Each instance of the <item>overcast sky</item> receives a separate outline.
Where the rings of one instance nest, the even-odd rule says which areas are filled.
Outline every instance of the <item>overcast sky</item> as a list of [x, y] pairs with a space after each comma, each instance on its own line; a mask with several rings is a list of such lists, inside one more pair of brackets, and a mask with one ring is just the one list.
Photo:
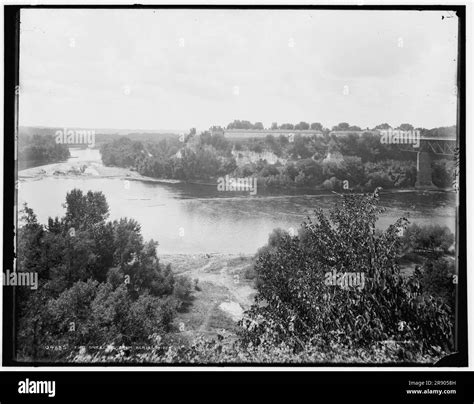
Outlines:
[[210, 10], [21, 10], [20, 59], [20, 125], [137, 129], [169, 129], [184, 130], [194, 127], [203, 130], [214, 124], [225, 125], [235, 119], [262, 121], [266, 127], [273, 122], [320, 122], [328, 128], [342, 121], [366, 128], [384, 122], [396, 125], [406, 122], [428, 128], [456, 124], [457, 17], [447, 12], [390, 11]]

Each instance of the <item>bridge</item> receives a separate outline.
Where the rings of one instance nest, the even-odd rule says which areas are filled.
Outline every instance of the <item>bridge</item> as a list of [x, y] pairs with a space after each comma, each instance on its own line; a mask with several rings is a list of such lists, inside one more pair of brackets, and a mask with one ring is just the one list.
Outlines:
[[414, 148], [412, 144], [404, 144], [400, 145], [403, 151], [413, 152], [417, 152], [417, 180], [415, 184], [415, 188], [426, 189], [436, 188], [432, 181], [432, 155], [454, 156], [456, 154], [457, 144], [457, 139], [450, 137], [426, 137], [420, 136], [420, 143], [418, 148]]

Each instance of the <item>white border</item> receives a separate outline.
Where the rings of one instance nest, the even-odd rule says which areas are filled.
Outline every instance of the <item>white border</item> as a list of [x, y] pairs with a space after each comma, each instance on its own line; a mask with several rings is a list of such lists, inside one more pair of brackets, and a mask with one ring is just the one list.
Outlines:
[[[379, 371], [430, 371], [434, 372], [445, 371], [457, 371], [474, 370], [474, 323], [473, 319], [474, 307], [474, 277], [470, 271], [470, 263], [474, 262], [474, 249], [469, 247], [474, 240], [473, 233], [474, 229], [470, 214], [473, 208], [470, 203], [473, 198], [474, 186], [474, 177], [467, 175], [467, 173], [474, 173], [474, 159], [469, 158], [473, 149], [473, 141], [470, 137], [472, 132], [472, 79], [474, 75], [474, 71], [472, 63], [473, 37], [472, 3], [468, 1], [445, 0], [441, 3], [433, 1], [422, 0], [414, 1], [402, 1], [390, 1], [385, 5], [466, 5], [466, 151], [466, 197], [467, 221], [466, 225], [467, 235], [467, 267], [469, 358], [469, 366], [465, 368], [399, 367], [367, 367], [363, 368], [355, 367], [284, 367], [274, 366], [264, 367], [238, 366], [211, 366], [201, 367], [184, 366], [180, 367], [168, 366], [128, 367], [124, 366], [118, 367], [89, 367], [85, 366], [77, 367], [6, 367], [1, 366], [2, 354], [2, 329], [3, 309], [0, 318], [0, 370], [37, 372], [52, 371], [162, 371], [170, 372], [177, 371], [271, 371], [310, 371], [317, 372], [350, 371], [368, 372]], [[3, 69], [4, 61], [3, 33], [4, 17], [3, 5], [24, 5], [28, 4], [55, 5], [73, 5], [77, 4], [86, 5], [131, 5], [135, 4], [152, 5], [178, 5], [182, 4], [191, 5], [295, 5], [384, 5], [382, 1], [346, 1], [326, 1], [319, 3], [308, 1], [302, 1], [294, 2], [277, 0], [269, 1], [261, 0], [257, 3], [249, 0], [234, 0], [206, 1], [192, 0], [182, 1], [170, 0], [163, 2], [142, 0], [138, 3], [124, 0], [106, 1], [88, 1], [83, 4], [69, 0], [48, 0], [24, 2], [25, 1], [0, 0], [1, 8], [0, 38], [2, 43], [1, 61]], [[1, 163], [0, 168], [0, 185], [3, 193], [3, 140], [0, 146]], [[0, 260], [3, 260], [3, 213], [0, 219], [1, 228], [0, 243]], [[2, 98], [1, 119], [3, 125], [3, 90], [4, 82], [2, 78], [1, 89]], [[3, 301], [2, 287], [0, 287], [0, 307]], [[0, 204], [3, 212], [3, 197]]]

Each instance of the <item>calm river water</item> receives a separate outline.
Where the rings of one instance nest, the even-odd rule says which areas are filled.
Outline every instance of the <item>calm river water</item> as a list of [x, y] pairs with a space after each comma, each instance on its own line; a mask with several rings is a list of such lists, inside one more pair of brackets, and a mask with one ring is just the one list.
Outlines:
[[[128, 187], [123, 179], [83, 178], [59, 178], [49, 177], [39, 180], [27, 180], [21, 184], [19, 192], [19, 203], [27, 202], [44, 224], [49, 216], [63, 216], [65, 210], [62, 205], [65, 201], [65, 194], [75, 188], [103, 192], [110, 206], [110, 220], [125, 217], [133, 218], [141, 224], [144, 238], [159, 241], [158, 253], [253, 253], [266, 243], [269, 234], [274, 228], [297, 229], [301, 222], [318, 207], [326, 209], [332, 206], [337, 196], [333, 194], [299, 195], [262, 195], [260, 189], [255, 197], [246, 193], [218, 192], [216, 186], [156, 183], [140, 181], [130, 181]], [[410, 221], [425, 224], [439, 223], [448, 226], [454, 233], [455, 227], [455, 197], [454, 193], [409, 191], [383, 194], [380, 202], [388, 209], [378, 223], [379, 227], [384, 228], [401, 216], [409, 215]], [[99, 150], [70, 150], [74, 161], [100, 161]]]

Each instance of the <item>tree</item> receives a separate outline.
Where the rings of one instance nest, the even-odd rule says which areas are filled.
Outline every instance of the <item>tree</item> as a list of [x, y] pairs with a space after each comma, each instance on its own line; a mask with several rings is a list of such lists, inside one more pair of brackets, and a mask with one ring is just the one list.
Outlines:
[[[371, 195], [344, 195], [327, 216], [320, 209], [303, 224], [298, 236], [287, 236], [273, 249], [267, 249], [257, 256], [255, 268], [259, 281], [254, 305], [247, 312], [241, 323], [244, 328], [242, 335], [244, 344], [278, 343], [284, 342], [297, 351], [303, 349], [311, 341], [324, 341], [328, 344], [342, 343], [346, 346], [367, 346], [382, 340], [409, 340], [415, 345], [429, 351], [438, 347], [450, 350], [453, 346], [453, 319], [449, 307], [441, 300], [423, 296], [416, 281], [402, 277], [397, 262], [400, 245], [399, 230], [407, 226], [407, 220], [402, 217], [384, 231], [377, 230], [375, 225], [383, 209], [378, 206], [378, 191]], [[347, 273], [357, 274], [359, 281], [351, 284], [344, 280]]]
[[380, 124], [374, 127], [375, 130], [387, 130], [391, 128], [391, 126], [387, 123], [384, 123]]
[[308, 139], [300, 136], [301, 135], [296, 135], [293, 142], [291, 145], [289, 152], [293, 158], [297, 159], [300, 158], [306, 159], [312, 156], [312, 152], [308, 149]]
[[278, 125], [277, 122], [273, 122], [271, 126], [272, 131], [273, 130], [277, 130], [278, 129]]
[[408, 123], [403, 123], [399, 125], [398, 129], [404, 131], [412, 131], [414, 129], [413, 125], [412, 125]]
[[456, 284], [452, 281], [456, 275], [454, 261], [449, 259], [441, 258], [433, 260], [426, 260], [422, 267], [422, 271], [415, 272], [415, 277], [420, 283], [421, 289], [425, 295], [442, 298], [453, 310], [455, 306], [456, 290]]
[[322, 131], [323, 129], [323, 128], [322, 124], [318, 122], [319, 123], [312, 123], [311, 126], [311, 130], [315, 130]]
[[20, 134], [18, 146], [18, 157], [19, 169], [27, 168], [33, 166], [41, 165], [65, 160], [70, 157], [69, 149], [67, 144], [57, 143], [55, 137], [48, 134], [46, 135], [42, 135], [36, 134], [32, 136], [22, 134], [20, 130]]
[[[107, 202], [101, 193], [88, 192], [84, 195], [80, 190], [75, 189], [66, 195], [66, 215], [62, 218], [48, 219], [48, 227], [39, 224], [33, 210], [25, 205], [18, 232], [18, 271], [33, 271], [39, 274], [39, 289], [20, 288], [16, 295], [18, 307], [17, 316], [19, 349], [17, 353], [25, 359], [66, 359], [74, 348], [57, 351], [50, 351], [44, 347], [65, 345], [71, 347], [94, 345], [113, 342], [118, 344], [143, 343], [153, 333], [169, 332], [174, 314], [183, 299], [190, 299], [182, 284], [180, 293], [174, 293], [175, 280], [170, 265], [164, 266], [160, 265], [156, 252], [157, 243], [152, 240], [144, 243], [138, 222], [125, 218], [111, 222], [105, 221], [108, 214]], [[70, 227], [73, 223], [77, 228]]]
[[453, 244], [455, 240], [454, 235], [447, 226], [437, 225], [438, 224], [421, 226], [416, 223], [414, 223], [407, 227], [403, 237], [403, 243], [406, 253], [416, 251], [422, 254], [428, 254], [430, 257], [434, 255], [438, 257], [444, 254], [448, 254], [450, 248]]
[[345, 131], [349, 130], [350, 125], [349, 124], [345, 122], [342, 122], [332, 128], [333, 131]]
[[302, 121], [298, 124], [294, 126], [296, 127], [293, 127], [297, 130], [308, 130], [310, 127], [308, 123]]
[[80, 189], [74, 189], [66, 195], [66, 202], [64, 206], [66, 209], [65, 223], [68, 228], [74, 228], [74, 230], [83, 229], [90, 229], [94, 226], [104, 222], [107, 218], [109, 214], [109, 208], [105, 198], [102, 192], [96, 192], [88, 191], [85, 196]]
[[38, 223], [36, 213], [25, 203], [22, 210], [20, 212], [20, 222], [21, 226], [19, 230], [17, 250], [18, 264], [18, 270], [28, 272], [36, 272], [40, 274], [47, 273], [47, 269], [42, 264], [42, 240], [44, 236], [44, 229], [42, 225]]

